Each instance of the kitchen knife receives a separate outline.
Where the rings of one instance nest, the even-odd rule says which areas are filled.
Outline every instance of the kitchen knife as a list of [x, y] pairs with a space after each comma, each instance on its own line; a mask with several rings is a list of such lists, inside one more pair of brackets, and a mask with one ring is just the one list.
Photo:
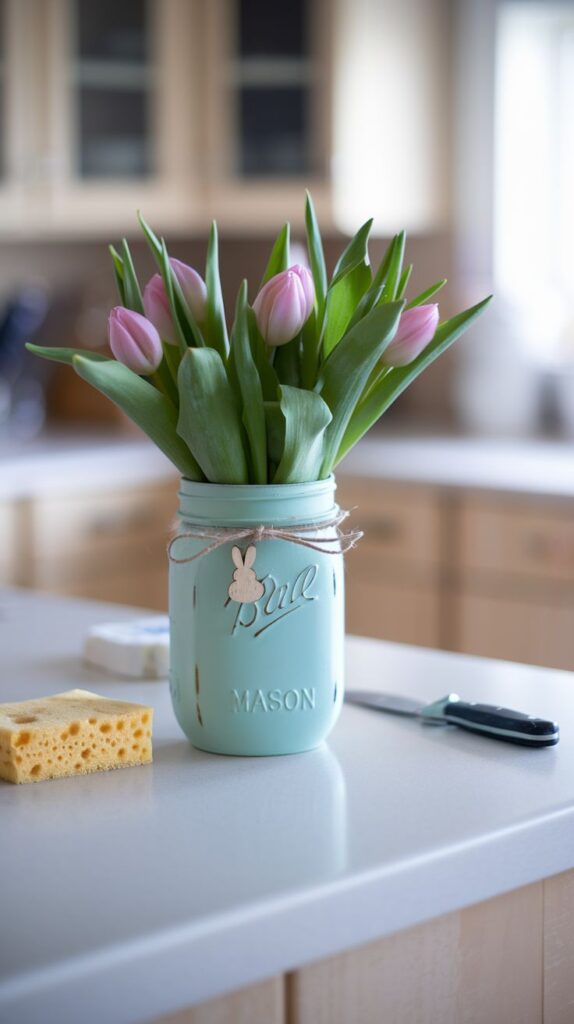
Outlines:
[[346, 702], [396, 714], [418, 717], [423, 723], [439, 725], [451, 724], [496, 739], [533, 747], [554, 746], [559, 740], [559, 728], [557, 723], [498, 706], [462, 701], [457, 694], [450, 694], [431, 704], [427, 704], [409, 697], [364, 690], [349, 690], [344, 697]]

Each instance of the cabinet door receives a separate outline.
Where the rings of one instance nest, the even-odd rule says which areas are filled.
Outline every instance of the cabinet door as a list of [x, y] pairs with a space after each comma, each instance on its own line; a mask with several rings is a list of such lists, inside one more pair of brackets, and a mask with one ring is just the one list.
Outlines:
[[511, 579], [520, 585], [574, 584], [574, 521], [571, 502], [561, 503], [512, 498], [501, 499], [468, 497], [461, 502], [459, 540], [461, 568], [467, 576], [482, 577], [488, 574], [492, 580]]
[[[542, 1024], [543, 974], [543, 883], [536, 883], [431, 921], [323, 961], [319, 961], [287, 977], [291, 1024], [476, 1024]], [[572, 1018], [552, 1016], [553, 1023]]]
[[574, 613], [574, 527], [570, 504], [523, 498], [478, 497], [471, 494], [461, 500], [459, 512], [458, 549], [458, 582], [453, 593], [452, 614], [457, 632], [456, 649], [466, 652], [565, 669], [574, 669], [574, 635], [572, 628]]
[[346, 556], [346, 615], [347, 631], [356, 634], [429, 646], [438, 646], [440, 642], [440, 619], [441, 509], [439, 497], [431, 488], [391, 485], [384, 481], [342, 475], [338, 482], [338, 500], [341, 506], [352, 510], [352, 524], [365, 532], [357, 547]]
[[284, 980], [281, 976], [254, 985], [229, 995], [217, 998], [201, 1005], [178, 1012], [154, 1021], [153, 1024], [287, 1024], [284, 990]]
[[196, 14], [203, 0], [1, 0], [6, 6], [10, 53], [6, 71], [10, 78], [9, 124], [6, 138], [8, 171], [7, 190], [21, 189], [23, 200], [18, 217], [7, 224], [20, 234], [40, 235], [55, 232], [96, 236], [136, 230], [135, 210], [140, 208], [160, 231], [197, 225], [202, 207], [197, 167], [201, 150], [201, 27]]
[[208, 202], [210, 212], [229, 228], [252, 232], [255, 225], [277, 230], [278, 208], [283, 218], [303, 227], [304, 206], [302, 199], [305, 186], [311, 189], [323, 226], [330, 213], [330, 192], [327, 182], [331, 148], [330, 125], [332, 121], [331, 44], [332, 5], [326, 0], [293, 0], [281, 5], [262, 0], [210, 0], [205, 5], [207, 19], [205, 99], [205, 125], [209, 171]]
[[39, 589], [76, 596], [165, 609], [167, 602], [167, 574], [168, 566], [166, 550], [171, 525], [177, 506], [175, 482], [100, 495], [91, 494], [73, 498], [68, 496], [39, 500], [33, 509], [31, 539], [33, 553], [32, 568], [32, 585]]
[[563, 669], [574, 670], [574, 600], [563, 603], [554, 603], [497, 596], [493, 593], [473, 593], [467, 590], [454, 599], [454, 612], [458, 626], [455, 648], [462, 652]]
[[421, 580], [417, 583], [382, 579], [372, 582], [348, 573], [346, 580], [346, 628], [349, 633], [406, 643], [435, 647], [440, 645], [440, 605], [438, 591], [435, 583]]

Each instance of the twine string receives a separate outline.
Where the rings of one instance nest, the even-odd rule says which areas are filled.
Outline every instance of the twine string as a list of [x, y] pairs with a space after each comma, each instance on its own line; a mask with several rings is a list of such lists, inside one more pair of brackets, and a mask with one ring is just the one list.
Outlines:
[[[256, 527], [239, 528], [235, 527], [198, 528], [177, 534], [170, 541], [167, 549], [169, 561], [176, 564], [188, 564], [209, 554], [225, 544], [246, 541], [255, 544], [265, 540], [281, 540], [311, 549], [320, 553], [332, 555], [343, 554], [355, 547], [364, 533], [356, 529], [345, 531], [339, 529], [340, 525], [349, 515], [349, 511], [340, 511], [333, 518], [317, 523], [303, 524], [290, 527], [278, 527], [262, 524]], [[185, 539], [209, 541], [204, 548], [189, 557], [177, 558], [172, 551], [178, 542]], [[333, 536], [323, 537], [320, 532], [329, 529], [334, 531]]]

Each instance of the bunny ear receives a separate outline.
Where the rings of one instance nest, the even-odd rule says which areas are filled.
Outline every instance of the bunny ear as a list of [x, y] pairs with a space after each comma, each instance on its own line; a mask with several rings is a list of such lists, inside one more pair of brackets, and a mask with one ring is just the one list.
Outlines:
[[243, 568], [243, 562], [242, 555], [240, 550], [238, 546], [233, 546], [231, 554], [233, 562], [238, 569]]
[[245, 555], [244, 564], [245, 568], [249, 569], [253, 564], [255, 560], [256, 554], [256, 546], [252, 545], [248, 547]]

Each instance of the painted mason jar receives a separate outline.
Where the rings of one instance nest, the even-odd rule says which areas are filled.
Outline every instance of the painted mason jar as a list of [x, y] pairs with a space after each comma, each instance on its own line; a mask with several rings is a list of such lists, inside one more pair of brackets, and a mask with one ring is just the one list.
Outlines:
[[271, 526], [297, 537], [297, 527], [312, 528], [298, 536], [319, 541], [334, 534], [333, 526], [321, 526], [334, 520], [338, 512], [334, 499], [334, 477], [316, 482], [280, 485], [224, 485], [181, 480], [178, 535], [170, 548], [170, 687], [175, 714], [181, 727], [196, 748], [218, 753], [236, 755], [270, 755], [294, 753], [314, 748], [328, 735], [340, 712], [344, 687], [344, 590], [343, 557], [336, 544], [329, 550], [317, 550], [288, 539], [245, 537], [232, 539], [234, 534]]

